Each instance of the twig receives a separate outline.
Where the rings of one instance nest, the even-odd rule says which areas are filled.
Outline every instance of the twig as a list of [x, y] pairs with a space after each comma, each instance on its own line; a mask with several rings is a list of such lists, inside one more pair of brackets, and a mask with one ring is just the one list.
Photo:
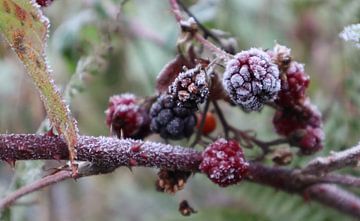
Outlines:
[[340, 188], [334, 185], [326, 184], [317, 184], [319, 185], [314, 185], [305, 190], [305, 194], [307, 194], [311, 200], [315, 200], [323, 204], [336, 209], [346, 214], [348, 214], [358, 218], [360, 217], [360, 199], [351, 193]]
[[178, 5], [179, 5], [184, 12], [187, 13], [188, 16], [193, 18], [197, 24], [200, 29], [204, 32], [204, 38], [210, 37], [212, 39], [219, 45], [221, 45], [221, 42], [219, 38], [215, 35], [200, 22], [189, 9], [185, 6], [183, 2], [179, 0], [177, 0]]
[[305, 173], [320, 174], [325, 173], [349, 166], [355, 166], [358, 164], [360, 157], [360, 144], [358, 144], [358, 145], [346, 150], [338, 152], [333, 152], [330, 156], [324, 157], [318, 157], [308, 163], [308, 165], [302, 170], [304, 174]]
[[206, 115], [208, 111], [210, 105], [210, 101], [211, 100], [207, 99], [205, 105], [204, 110], [202, 114], [201, 123], [200, 121], [199, 127], [194, 140], [192, 144], [189, 146], [193, 147], [197, 144], [200, 139], [202, 135], [202, 131], [204, 127], [206, 118]]
[[218, 116], [223, 128], [225, 138], [228, 139], [229, 139], [229, 127], [227, 122], [224, 116], [222, 111], [217, 102], [218, 101], [213, 100], [212, 102], [214, 106], [216, 113]]
[[72, 172], [67, 170], [65, 171], [61, 171], [55, 174], [48, 176], [45, 177], [19, 189], [2, 199], [1, 198], [0, 205], [0, 215], [3, 210], [4, 209], [10, 206], [18, 199], [23, 196], [36, 191], [45, 187], [56, 183], [67, 179], [72, 178]]
[[[213, 53], [217, 55], [220, 59], [227, 60], [228, 60], [234, 57], [230, 54], [226, 52], [209, 41], [205, 38], [199, 33], [195, 32], [197, 33], [191, 33], [193, 34], [193, 38], [199, 42], [201, 44], [207, 48]], [[169, 0], [171, 8], [176, 20], [179, 24], [181, 27], [182, 25], [182, 23], [184, 20], [183, 16], [181, 14], [180, 8], [177, 0]], [[194, 21], [196, 20], [193, 17]]]

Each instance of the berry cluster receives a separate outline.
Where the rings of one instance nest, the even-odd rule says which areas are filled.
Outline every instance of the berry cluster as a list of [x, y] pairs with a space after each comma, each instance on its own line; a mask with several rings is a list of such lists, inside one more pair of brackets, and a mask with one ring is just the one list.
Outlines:
[[234, 59], [230, 60], [227, 64], [223, 79], [223, 84], [225, 89], [233, 102], [241, 106], [246, 111], [258, 111], [262, 108], [264, 103], [275, 100], [277, 96], [277, 94], [280, 89], [279, 71], [277, 65], [273, 63], [270, 56], [267, 53], [260, 49], [253, 48], [247, 51], [243, 51], [235, 55]]
[[198, 109], [198, 104], [204, 102], [207, 97], [209, 92], [206, 74], [201, 65], [199, 65], [194, 68], [186, 70], [178, 75], [178, 76], [170, 86], [168, 92], [160, 96], [150, 109], [151, 122], [150, 127], [153, 132], [159, 133], [162, 138], [179, 139], [185, 137], [189, 137], [193, 133], [196, 122], [196, 118], [195, 113]]
[[280, 67], [281, 73], [281, 89], [275, 102], [277, 109], [273, 119], [273, 123], [278, 134], [288, 137], [292, 145], [300, 147], [301, 152], [304, 154], [310, 154], [321, 149], [323, 145], [324, 135], [322, 127], [321, 113], [318, 110], [310, 101], [309, 97], [306, 95], [306, 91], [309, 85], [310, 80], [309, 76], [305, 73], [303, 65], [295, 61], [292, 61], [290, 55], [290, 49], [280, 45], [276, 45], [273, 50], [268, 52], [276, 64]]
[[106, 123], [117, 136], [120, 137], [122, 136], [126, 138], [143, 138], [148, 133], [149, 123], [149, 118], [146, 112], [141, 106], [138, 99], [134, 96], [136, 95], [126, 93], [126, 94], [115, 95], [111, 97], [110, 96], [108, 108], [105, 112], [106, 116]]
[[249, 165], [246, 161], [242, 150], [237, 142], [232, 140], [219, 139], [208, 146], [204, 151], [202, 155], [203, 159], [200, 165], [200, 170], [208, 176], [210, 180], [222, 187], [226, 187], [226, 186], [240, 182], [247, 174]]

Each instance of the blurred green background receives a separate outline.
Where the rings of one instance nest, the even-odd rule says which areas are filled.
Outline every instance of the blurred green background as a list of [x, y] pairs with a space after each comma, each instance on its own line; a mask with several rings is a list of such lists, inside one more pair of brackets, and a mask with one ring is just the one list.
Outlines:
[[[127, 1], [111, 0], [58, 0], [44, 10], [51, 22], [47, 52], [56, 82], [64, 93], [78, 122], [81, 133], [89, 135], [108, 135], [104, 114], [109, 96], [119, 93], [131, 92], [141, 96], [153, 95], [156, 76], [165, 64], [174, 57], [179, 29], [170, 11], [168, 1], [131, 0]], [[238, 51], [252, 47], [273, 48], [275, 41], [292, 48], [293, 58], [305, 64], [306, 72], [311, 76], [310, 97], [323, 113], [326, 136], [326, 148], [318, 154], [325, 154], [332, 150], [341, 150], [356, 144], [360, 136], [360, 79], [360, 50], [340, 39], [338, 35], [346, 25], [360, 23], [360, 1], [356, 0], [201, 0], [197, 1], [184, 1], [199, 20], [210, 29], [219, 29], [228, 33], [238, 41]], [[298, 221], [353, 220], [346, 216], [312, 202], [307, 202], [301, 197], [287, 194], [265, 187], [250, 183], [245, 183], [225, 189], [214, 186], [205, 176], [197, 175], [190, 179], [185, 189], [174, 196], [155, 192], [156, 169], [136, 168], [131, 172], [126, 168], [121, 168], [108, 175], [66, 181], [23, 198], [10, 210], [3, 215], [2, 220], [51, 220], [56, 221], [79, 220], [223, 220], [279, 220]], [[36, 90], [13, 52], [1, 37], [0, 54], [0, 133], [35, 133], [45, 117], [45, 112]], [[43, 176], [43, 162], [17, 162], [16, 169], [12, 169], [6, 164], [0, 163], [0, 196]], [[223, 105], [229, 120], [241, 129], [254, 129], [261, 138], [267, 139], [276, 138], [271, 122], [273, 110], [266, 108], [260, 113], [245, 114], [239, 109]], [[185, 198], [199, 212], [191, 217], [182, 217], [178, 211], [178, 203]], [[300, 166], [310, 158], [296, 158], [291, 166]], [[47, 163], [46, 168], [55, 167], [52, 163]], [[352, 171], [356, 176], [360, 171]], [[255, 154], [250, 150], [248, 155]]]

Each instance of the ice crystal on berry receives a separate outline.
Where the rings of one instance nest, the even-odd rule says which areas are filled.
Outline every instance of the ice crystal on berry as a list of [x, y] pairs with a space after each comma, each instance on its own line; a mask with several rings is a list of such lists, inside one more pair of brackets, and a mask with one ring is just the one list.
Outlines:
[[247, 51], [243, 51], [235, 55], [235, 58], [229, 61], [226, 68], [223, 79], [223, 84], [225, 89], [233, 101], [234, 102], [239, 105], [246, 111], [256, 111], [260, 110], [265, 102], [272, 101], [277, 97], [277, 94], [280, 89], [279, 71], [277, 65], [272, 62], [270, 56], [260, 49], [253, 48]]
[[177, 98], [179, 106], [196, 106], [196, 105], [204, 102], [208, 95], [209, 91], [206, 74], [204, 70], [200, 64], [195, 67], [196, 68], [189, 69], [184, 72], [181, 72], [169, 88], [169, 94], [171, 94]]
[[202, 155], [203, 159], [199, 167], [202, 172], [206, 174], [210, 180], [222, 187], [225, 187], [229, 185], [235, 184], [241, 181], [247, 174], [249, 165], [246, 161], [242, 150], [237, 142], [232, 140], [219, 139], [208, 146], [204, 151]]
[[310, 80], [310, 76], [305, 73], [303, 64], [296, 62], [291, 62], [290, 66], [286, 71], [281, 83], [281, 89], [278, 95], [278, 99], [276, 101], [277, 104], [283, 107], [286, 106], [291, 107], [289, 106], [301, 105], [306, 97], [306, 89], [308, 88]]

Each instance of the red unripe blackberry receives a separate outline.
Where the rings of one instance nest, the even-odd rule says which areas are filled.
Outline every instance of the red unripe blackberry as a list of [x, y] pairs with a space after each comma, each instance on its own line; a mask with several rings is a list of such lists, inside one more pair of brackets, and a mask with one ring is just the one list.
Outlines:
[[203, 118], [203, 114], [197, 114], [197, 126], [196, 124], [197, 129], [201, 129], [202, 134], [206, 135], [214, 131], [215, 130], [217, 125], [215, 117], [211, 112], [207, 112], [205, 116], [205, 120], [203, 128], [199, 128], [202, 126], [200, 125]]
[[253, 48], [247, 51], [243, 51], [235, 55], [234, 59], [230, 60], [227, 64], [223, 78], [223, 84], [225, 89], [233, 102], [241, 106], [246, 111], [257, 111], [261, 109], [264, 103], [275, 100], [280, 89], [280, 84], [279, 71], [277, 65], [273, 63], [269, 55], [261, 49]]
[[203, 151], [202, 155], [203, 159], [199, 167], [200, 170], [207, 175], [210, 180], [222, 187], [238, 183], [247, 175], [249, 165], [246, 161], [242, 150], [237, 142], [232, 140], [219, 139], [211, 144]]
[[305, 128], [308, 126], [315, 128], [321, 128], [322, 126], [321, 114], [318, 109], [314, 105], [310, 103], [309, 99], [306, 99], [302, 106], [296, 106], [296, 108], [287, 107], [277, 110], [273, 118], [273, 123], [277, 133], [281, 135], [288, 136], [295, 132], [296, 130]]
[[46, 7], [50, 5], [53, 1], [54, 0], [36, 0], [37, 4], [38, 4], [42, 7]]
[[279, 106], [284, 107], [289, 107], [297, 105], [301, 105], [306, 97], [306, 89], [308, 88], [310, 80], [310, 76], [305, 73], [303, 64], [296, 62], [291, 62], [282, 79], [281, 84], [281, 89], [278, 95], [276, 102]]
[[304, 130], [295, 145], [298, 146], [303, 154], [311, 154], [323, 148], [323, 141], [325, 136], [323, 131], [322, 128], [314, 128], [309, 126], [305, 129]]
[[106, 122], [109, 127], [120, 137], [122, 135], [126, 138], [139, 138], [140, 134], [144, 134], [143, 133], [146, 127], [148, 127], [149, 121], [146, 111], [141, 108], [138, 99], [132, 94], [123, 94], [110, 97], [109, 102], [108, 109], [105, 111], [106, 115]]
[[151, 106], [150, 113], [151, 121], [150, 128], [154, 133], [159, 133], [161, 137], [165, 138], [174, 139], [180, 139], [186, 137], [190, 137], [193, 133], [196, 122], [196, 118], [194, 113], [198, 107], [195, 107], [178, 106], [177, 101], [173, 95], [167, 94], [159, 97], [155, 103]]

